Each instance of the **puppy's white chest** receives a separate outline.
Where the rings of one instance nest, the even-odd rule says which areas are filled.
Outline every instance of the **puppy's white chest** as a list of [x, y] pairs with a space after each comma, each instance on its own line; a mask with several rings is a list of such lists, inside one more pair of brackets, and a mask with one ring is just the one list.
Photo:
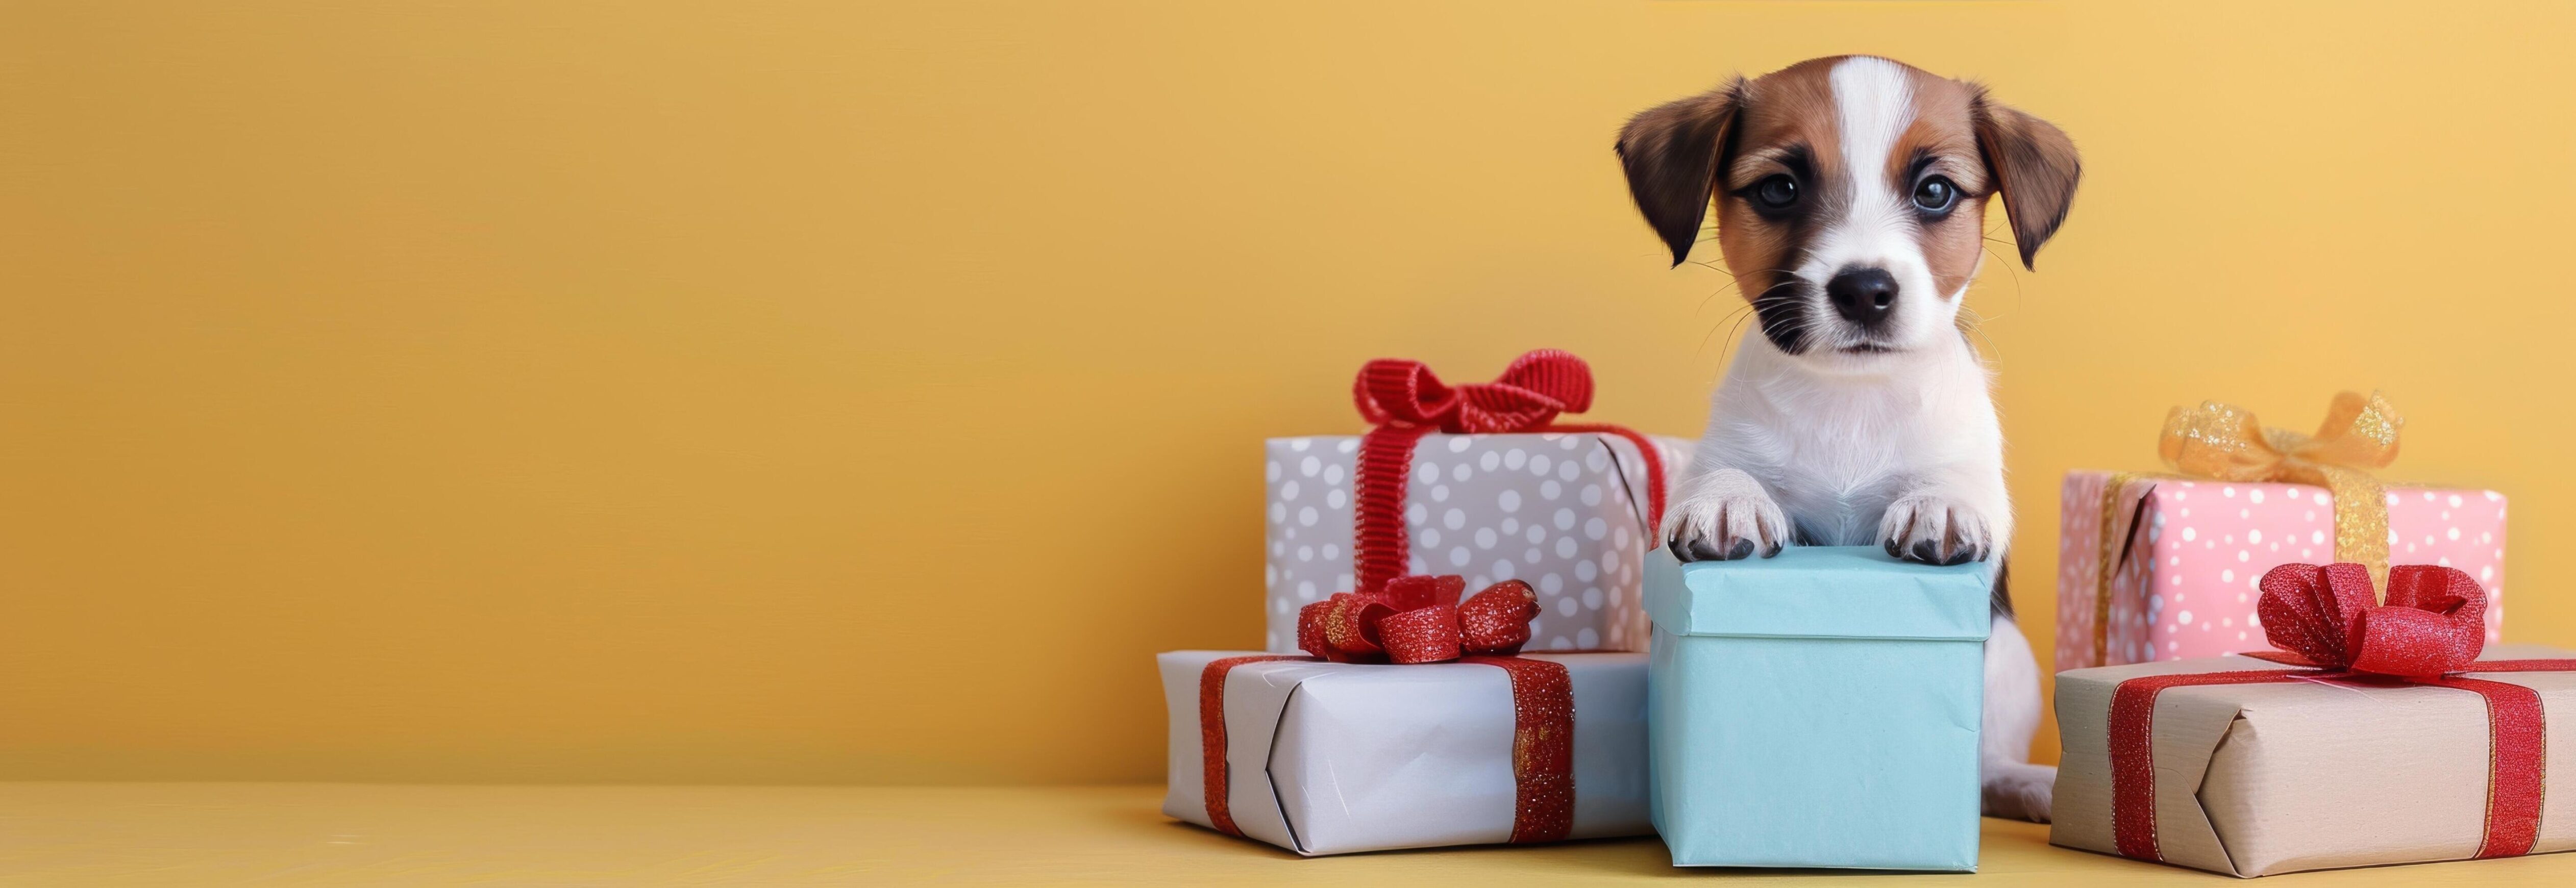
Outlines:
[[1761, 472], [1801, 537], [1813, 545], [1874, 545], [1875, 533], [1887, 508], [1919, 474], [1923, 430], [1910, 423], [1893, 422], [1883, 412], [1863, 422], [1850, 417], [1819, 417], [1807, 423], [1791, 423], [1779, 429], [1784, 458]]

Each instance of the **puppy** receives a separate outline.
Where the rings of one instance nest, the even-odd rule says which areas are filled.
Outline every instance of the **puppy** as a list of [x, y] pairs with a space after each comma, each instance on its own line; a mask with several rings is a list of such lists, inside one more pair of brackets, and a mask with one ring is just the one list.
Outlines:
[[2000, 194], [2026, 267], [2065, 218], [2080, 174], [2076, 149], [2059, 128], [1992, 100], [1983, 88], [1874, 56], [1815, 59], [1645, 111], [1626, 124], [1617, 146], [1637, 207], [1680, 262], [1689, 255], [1713, 200], [1718, 245], [1759, 323], [1746, 335], [1714, 400], [1709, 425], [1661, 532], [1683, 561], [1771, 557], [1788, 544], [1879, 545], [1898, 558], [1937, 564], [1993, 564], [1994, 633], [1986, 647], [1982, 780], [1986, 814], [2046, 821], [2055, 770], [2026, 761], [2040, 713], [2036, 660], [2013, 620], [2002, 555], [2013, 526], [1988, 370], [1957, 318], [1964, 292], [1982, 266], [1987, 198]]

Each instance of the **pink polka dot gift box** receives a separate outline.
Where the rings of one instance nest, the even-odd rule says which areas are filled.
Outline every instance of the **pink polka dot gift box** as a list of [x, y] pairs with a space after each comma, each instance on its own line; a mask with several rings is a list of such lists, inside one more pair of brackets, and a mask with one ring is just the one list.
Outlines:
[[[2255, 609], [2261, 576], [2281, 564], [2333, 561], [2333, 495], [2320, 486], [2157, 479], [2130, 480], [2118, 493], [2127, 553], [2110, 576], [2107, 621], [2099, 612], [2103, 500], [2113, 472], [2073, 471], [2063, 484], [2056, 666], [2057, 670], [2217, 656], [2266, 647]], [[2486, 623], [2489, 642], [2498, 641], [2502, 619], [2506, 498], [2496, 491], [2400, 487], [2387, 490], [2390, 554], [2395, 563], [2451, 565], [2478, 579], [2489, 595]]]
[[[1522, 579], [1537, 589], [1542, 612], [1533, 622], [1530, 650], [1643, 650], [1649, 633], [1640, 595], [1642, 557], [1652, 543], [1645, 458], [1631, 439], [1608, 433], [1426, 435], [1418, 443], [1407, 479], [1403, 515], [1409, 538], [1407, 574], [1465, 574], [1471, 589], [1508, 579]], [[1354, 506], [1359, 436], [1311, 436], [1267, 441], [1267, 649], [1277, 652], [1297, 651], [1297, 619], [1301, 607], [1354, 587]], [[1649, 435], [1669, 480], [1684, 468], [1692, 442]]]
[[2216, 402], [2173, 411], [2160, 442], [2161, 455], [2176, 474], [2069, 471], [2062, 487], [2056, 670], [2211, 657], [2266, 648], [2265, 633], [2256, 609], [2263, 575], [2283, 564], [2353, 562], [2380, 576], [2393, 564], [2455, 567], [2485, 590], [2485, 641], [2498, 641], [2503, 618], [2506, 497], [2492, 490], [2384, 485], [2370, 473], [2394, 460], [2401, 420], [2380, 396], [2343, 393], [2314, 436], [2260, 427], [2249, 412]]

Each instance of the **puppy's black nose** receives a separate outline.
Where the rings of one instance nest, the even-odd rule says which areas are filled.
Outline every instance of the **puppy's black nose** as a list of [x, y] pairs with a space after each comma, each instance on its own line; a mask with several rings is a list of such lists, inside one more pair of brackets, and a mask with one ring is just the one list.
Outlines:
[[1866, 328], [1878, 326], [1892, 313], [1898, 294], [1898, 286], [1890, 273], [1880, 268], [1848, 268], [1837, 273], [1826, 285], [1826, 292], [1839, 315]]

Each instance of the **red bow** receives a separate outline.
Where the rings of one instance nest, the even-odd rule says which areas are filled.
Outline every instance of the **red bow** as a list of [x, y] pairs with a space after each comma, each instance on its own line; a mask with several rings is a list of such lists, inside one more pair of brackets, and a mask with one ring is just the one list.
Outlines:
[[2429, 565], [2400, 565], [2390, 568], [2385, 604], [2375, 604], [2371, 578], [2363, 565], [2345, 563], [2329, 565], [2287, 564], [2272, 569], [2262, 578], [2257, 613], [2273, 646], [2302, 655], [2309, 666], [2424, 679], [2465, 670], [2483, 649], [2486, 595], [2476, 582], [2457, 568]]
[[1374, 359], [1364, 366], [1353, 387], [1358, 410], [1372, 425], [1432, 426], [1451, 434], [1532, 431], [1546, 427], [1559, 413], [1582, 413], [1590, 407], [1593, 385], [1587, 363], [1569, 352], [1544, 348], [1523, 354], [1493, 383], [1445, 386], [1423, 362], [1400, 359]]
[[1354, 399], [1362, 417], [1375, 426], [1363, 440], [1355, 485], [1354, 552], [1357, 592], [1374, 592], [1407, 570], [1408, 542], [1403, 518], [1406, 476], [1411, 472], [1413, 448], [1428, 433], [1590, 432], [1619, 435], [1633, 443], [1645, 463], [1648, 497], [1647, 532], [1660, 525], [1665, 499], [1663, 469], [1653, 443], [1633, 430], [1606, 424], [1556, 424], [1558, 414], [1585, 412], [1590, 406], [1593, 387], [1587, 363], [1569, 352], [1539, 348], [1517, 358], [1495, 382], [1451, 387], [1442, 383], [1423, 362], [1403, 359], [1376, 359], [1365, 364], [1354, 383]]
[[1499, 581], [1461, 604], [1466, 579], [1456, 575], [1433, 576], [1415, 575], [1390, 580], [1379, 592], [1343, 592], [1306, 606], [1300, 613], [1298, 634], [1300, 648], [1331, 661], [1354, 663], [1430, 663], [1454, 660], [1465, 654], [1508, 656], [1516, 653], [1530, 638], [1529, 622], [1539, 614], [1536, 592], [1520, 580]]

